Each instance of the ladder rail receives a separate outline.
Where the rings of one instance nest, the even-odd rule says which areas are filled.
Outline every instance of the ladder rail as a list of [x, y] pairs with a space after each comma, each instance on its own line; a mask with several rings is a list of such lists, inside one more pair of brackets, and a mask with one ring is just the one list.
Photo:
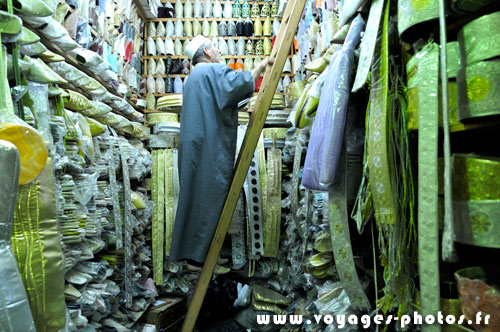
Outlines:
[[267, 67], [251, 116], [249, 124], [237, 161], [234, 172], [232, 183], [227, 197], [210, 247], [185, 319], [182, 328], [181, 332], [192, 332], [199, 314], [208, 287], [210, 282], [226, 235], [245, 179], [260, 136], [280, 77], [302, 14], [306, 0], [291, 0], [287, 6], [281, 23], [281, 27], [270, 56], [274, 61], [270, 71]]

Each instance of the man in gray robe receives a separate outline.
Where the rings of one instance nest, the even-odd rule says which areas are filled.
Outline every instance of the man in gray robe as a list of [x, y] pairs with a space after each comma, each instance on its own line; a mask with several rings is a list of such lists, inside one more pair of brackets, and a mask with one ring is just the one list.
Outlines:
[[196, 36], [186, 48], [185, 52], [195, 66], [188, 78], [184, 88], [179, 145], [179, 157], [178, 161], [180, 184], [179, 198], [169, 258], [173, 260], [185, 259], [192, 264], [199, 265], [204, 262], [214, 234], [232, 181], [238, 125], [237, 103], [253, 95], [255, 81], [270, 62], [267, 58], [251, 72], [236, 71], [221, 63], [221, 53], [210, 40], [202, 36]]

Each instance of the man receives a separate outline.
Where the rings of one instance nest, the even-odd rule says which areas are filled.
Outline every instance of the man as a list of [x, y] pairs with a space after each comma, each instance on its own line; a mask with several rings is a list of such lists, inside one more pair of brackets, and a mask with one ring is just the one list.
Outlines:
[[239, 101], [252, 96], [256, 80], [268, 64], [272, 64], [271, 60], [265, 59], [251, 72], [236, 71], [221, 63], [221, 53], [210, 40], [202, 36], [196, 36], [186, 47], [185, 53], [192, 61], [194, 68], [188, 78], [184, 88], [179, 145], [179, 167], [180, 189], [170, 254], [170, 260], [186, 259], [191, 265], [201, 266], [205, 260], [209, 248], [232, 180], [237, 134], [237, 105]]

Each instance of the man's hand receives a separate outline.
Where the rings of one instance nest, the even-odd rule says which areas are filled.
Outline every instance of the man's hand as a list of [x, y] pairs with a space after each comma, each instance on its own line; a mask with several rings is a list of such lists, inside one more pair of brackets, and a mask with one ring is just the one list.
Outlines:
[[251, 72], [255, 82], [259, 77], [262, 72], [265, 71], [266, 67], [271, 65], [274, 64], [274, 58], [267, 57], [269, 58], [264, 58], [259, 64], [258, 66], [251, 71]]

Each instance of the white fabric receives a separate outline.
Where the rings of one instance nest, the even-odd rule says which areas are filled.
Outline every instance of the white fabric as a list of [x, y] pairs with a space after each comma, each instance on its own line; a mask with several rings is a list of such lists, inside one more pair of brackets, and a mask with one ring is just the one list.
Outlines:
[[228, 19], [232, 18], [232, 2], [229, 0], [227, 0], [224, 5], [224, 18], [228, 18]]

